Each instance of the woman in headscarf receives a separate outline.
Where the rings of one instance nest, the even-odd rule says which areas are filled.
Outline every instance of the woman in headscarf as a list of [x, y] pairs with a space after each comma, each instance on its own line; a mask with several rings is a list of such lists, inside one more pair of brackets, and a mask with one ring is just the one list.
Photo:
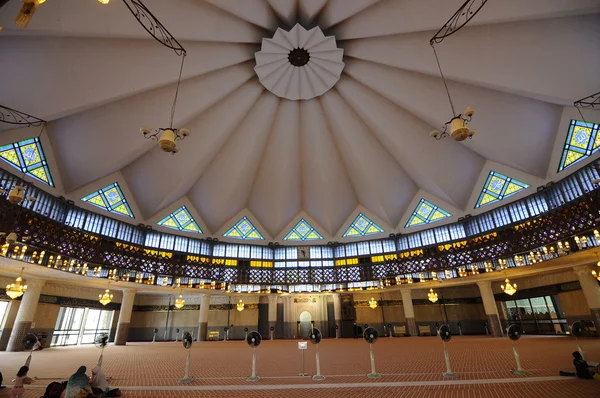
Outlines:
[[81, 366], [76, 373], [69, 378], [65, 392], [65, 398], [87, 398], [91, 393], [93, 397], [93, 395], [89, 380], [86, 374], [86, 366]]
[[92, 371], [92, 375], [90, 383], [94, 394], [103, 394], [102, 397], [117, 397], [121, 395], [119, 389], [110, 390], [105, 376], [102, 370], [98, 365]]

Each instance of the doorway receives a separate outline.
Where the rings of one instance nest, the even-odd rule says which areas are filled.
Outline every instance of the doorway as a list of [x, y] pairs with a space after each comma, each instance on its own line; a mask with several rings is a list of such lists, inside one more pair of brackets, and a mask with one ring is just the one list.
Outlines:
[[50, 346], [62, 346], [94, 343], [96, 336], [102, 333], [110, 334], [113, 316], [114, 311], [86, 308], [61, 307]]
[[310, 335], [312, 328], [312, 318], [311, 314], [307, 311], [304, 311], [300, 314], [299, 319], [299, 335], [298, 337], [303, 339], [306, 338], [308, 339]]

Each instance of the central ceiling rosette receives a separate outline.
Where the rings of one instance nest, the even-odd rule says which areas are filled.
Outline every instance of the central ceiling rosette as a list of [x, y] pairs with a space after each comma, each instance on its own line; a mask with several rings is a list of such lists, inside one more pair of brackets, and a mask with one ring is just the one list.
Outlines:
[[297, 23], [289, 32], [278, 28], [273, 37], [262, 39], [261, 51], [255, 53], [256, 65], [254, 69], [262, 85], [277, 96], [292, 100], [306, 100], [320, 96], [333, 87], [339, 79], [344, 66], [342, 49], [337, 48], [335, 37], [331, 36], [325, 36], [318, 26], [308, 31]]

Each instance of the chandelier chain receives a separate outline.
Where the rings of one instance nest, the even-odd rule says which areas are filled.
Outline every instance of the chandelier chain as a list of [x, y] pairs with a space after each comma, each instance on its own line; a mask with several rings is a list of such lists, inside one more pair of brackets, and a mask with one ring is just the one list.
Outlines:
[[442, 70], [438, 56], [434, 45], [432, 44], [431, 46], [433, 50], [436, 60], [439, 71], [446, 91], [451, 106], [453, 117], [457, 116], [453, 102], [443, 73]]
[[176, 105], [178, 97], [178, 93], [180, 85], [184, 63], [186, 56], [186, 52], [181, 55], [182, 58], [176, 89], [175, 95], [172, 107], [170, 121], [170, 127], [172, 130], [173, 126], [173, 122], [175, 113]]

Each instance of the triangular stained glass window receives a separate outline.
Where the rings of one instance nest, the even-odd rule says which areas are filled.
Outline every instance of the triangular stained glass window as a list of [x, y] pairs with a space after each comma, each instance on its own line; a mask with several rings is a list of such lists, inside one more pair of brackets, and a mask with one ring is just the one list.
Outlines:
[[134, 218], [133, 213], [118, 183], [116, 182], [105, 187], [82, 198], [81, 200], [95, 206], [112, 213], [129, 217]]
[[41, 143], [38, 137], [28, 139], [0, 147], [0, 158], [19, 170], [23, 173], [33, 178], [50, 186], [54, 187], [54, 185]]
[[588, 157], [600, 149], [600, 137], [598, 133], [600, 125], [594, 123], [577, 120], [571, 120], [568, 131], [558, 169], [559, 172]]
[[427, 224], [438, 221], [445, 218], [451, 217], [451, 214], [428, 201], [424, 199], [420, 199], [420, 200], [405, 226], [405, 228]]
[[315, 240], [319, 240], [324, 239], [305, 219], [301, 219], [291, 230], [284, 238], [284, 240], [297, 241]]
[[246, 240], [264, 240], [264, 237], [262, 235], [250, 221], [247, 217], [243, 217], [232, 227], [227, 231], [222, 235], [226, 237], [241, 239]]
[[170, 214], [158, 222], [157, 224], [161, 226], [181, 231], [188, 232], [203, 233], [201, 229], [196, 222], [192, 216], [189, 211], [185, 206], [181, 206], [181, 207]]
[[366, 216], [361, 213], [359, 213], [355, 219], [351, 224], [343, 235], [343, 237], [357, 237], [369, 235], [374, 234], [382, 233], [385, 231]]
[[488, 177], [475, 206], [475, 208], [494, 203], [502, 200], [505, 198], [530, 187], [530, 185], [498, 173], [494, 171], [490, 171]]

